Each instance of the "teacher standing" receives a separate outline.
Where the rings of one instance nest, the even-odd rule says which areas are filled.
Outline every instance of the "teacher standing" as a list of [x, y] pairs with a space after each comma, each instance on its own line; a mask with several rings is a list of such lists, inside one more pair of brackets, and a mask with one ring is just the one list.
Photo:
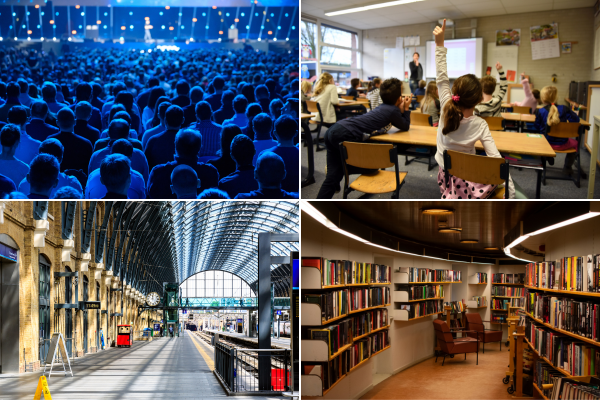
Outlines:
[[422, 64], [419, 61], [419, 53], [415, 52], [413, 55], [413, 61], [409, 63], [410, 73], [409, 83], [411, 91], [414, 94], [418, 86], [419, 81], [422, 80], [423, 74]]

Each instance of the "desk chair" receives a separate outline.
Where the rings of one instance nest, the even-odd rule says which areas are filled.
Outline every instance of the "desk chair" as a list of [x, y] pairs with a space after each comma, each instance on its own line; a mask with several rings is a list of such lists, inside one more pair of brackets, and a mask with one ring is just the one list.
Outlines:
[[576, 176], [573, 177], [566, 175], [547, 177], [546, 172], [547, 169], [544, 162], [544, 168], [542, 178], [542, 183], [546, 186], [546, 179], [565, 180], [572, 180], [578, 189], [580, 186], [580, 180], [583, 174], [582, 174], [580, 162], [580, 155], [581, 139], [584, 132], [580, 123], [576, 123], [560, 122], [560, 123], [551, 127], [546, 125], [546, 132], [553, 137], [566, 138], [576, 138], [577, 142], [577, 149], [559, 150], [553, 150], [557, 153], [562, 153], [567, 154], [572, 153], [576, 153], [576, 161], [577, 171]]
[[491, 322], [489, 321], [482, 321], [481, 317], [479, 313], [465, 313], [466, 321], [466, 327], [470, 332], [467, 333], [467, 336], [471, 337], [476, 338], [483, 344], [483, 353], [485, 353], [485, 343], [494, 342], [500, 342], [500, 351], [502, 348], [502, 342], [503, 330], [490, 330], [485, 328], [482, 322]]
[[495, 191], [494, 195], [489, 199], [494, 199], [509, 198], [509, 192], [508, 188], [509, 180], [509, 163], [503, 158], [495, 158], [464, 153], [451, 150], [444, 150], [444, 166], [446, 188], [450, 182], [450, 174], [467, 181], [483, 184], [499, 185], [503, 183], [505, 184], [504, 188]]
[[[458, 330], [449, 328], [446, 322], [440, 319], [437, 319], [433, 321], [437, 344], [440, 349], [440, 352], [444, 354], [444, 357], [442, 365], [443, 367], [447, 354], [452, 358], [454, 354], [459, 354], [464, 353], [466, 358], [466, 353], [477, 353], [477, 358], [476, 365], [478, 365], [478, 357], [479, 339], [471, 337], [454, 338], [452, 332]], [[478, 333], [474, 331], [460, 330], [464, 333]], [[439, 352], [436, 352], [436, 362], [439, 355]]]
[[432, 126], [432, 119], [430, 115], [429, 114], [425, 114], [418, 112], [412, 112], [410, 118], [410, 123], [411, 125], [420, 126]]
[[417, 103], [420, 104], [421, 104], [422, 101], [424, 97], [424, 95], [417, 95], [416, 98]]
[[309, 113], [318, 113], [319, 117], [319, 121], [315, 120], [310, 120], [309, 123], [317, 125], [317, 127], [310, 132], [317, 132], [316, 145], [316, 152], [320, 151], [325, 150], [325, 146], [321, 146], [320, 141], [321, 141], [320, 136], [322, 127], [324, 126], [328, 128], [334, 125], [334, 123], [329, 123], [323, 122], [323, 118], [320, 106], [318, 102], [307, 100], [306, 103]]
[[341, 98], [346, 100], [350, 100], [354, 101], [355, 100], [354, 96], [347, 96], [343, 95], [345, 96], [341, 96]]
[[[412, 161], [423, 163], [428, 165], [428, 171], [434, 168], [437, 164], [434, 157], [435, 157], [436, 148], [429, 148], [427, 152], [421, 154], [416, 152], [412, 154], [413, 158], [410, 160], [408, 155], [405, 155], [405, 165], [409, 165]], [[411, 125], [418, 126], [432, 126], [432, 118], [430, 115], [415, 111], [411, 113]], [[427, 162], [420, 160], [427, 157]]]
[[482, 117], [488, 124], [490, 132], [491, 131], [503, 131], [504, 129], [504, 119], [501, 117]]
[[[341, 142], [340, 147], [345, 175], [345, 182], [343, 198], [346, 199], [349, 193], [355, 190], [365, 193], [374, 194], [394, 192], [392, 198], [398, 199], [400, 190], [408, 173], [399, 171], [397, 148], [391, 144], [377, 144], [353, 142]], [[349, 184], [350, 167], [355, 167], [354, 170], [359, 169], [369, 169], [375, 171], [363, 173], [355, 180]], [[380, 169], [395, 167], [395, 171], [380, 170]]]
[[526, 114], [531, 114], [531, 109], [528, 107], [517, 106], [513, 106], [512, 109], [513, 109], [513, 113]]

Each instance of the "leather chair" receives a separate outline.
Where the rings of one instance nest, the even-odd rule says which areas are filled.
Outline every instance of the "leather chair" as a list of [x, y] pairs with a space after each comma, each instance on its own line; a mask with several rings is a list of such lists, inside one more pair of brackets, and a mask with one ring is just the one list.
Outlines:
[[[443, 367], [446, 355], [454, 356], [452, 355], [465, 353], [465, 361], [467, 353], [477, 353], [477, 358], [476, 365], [478, 365], [478, 355], [479, 341], [477, 338], [477, 332], [470, 332], [475, 334], [475, 337], [470, 337], [454, 338], [452, 332], [457, 331], [465, 333], [469, 333], [468, 331], [460, 329], [451, 330], [445, 321], [438, 319], [433, 321], [437, 341], [440, 351], [444, 353], [444, 357], [442, 365]], [[436, 362], [439, 355], [439, 353], [436, 353]]]
[[[490, 330], [485, 328], [482, 322], [491, 322], [489, 321], [482, 321], [481, 317], [479, 313], [466, 313], [466, 329], [472, 332], [466, 334], [471, 337], [477, 337], [480, 342], [483, 343], [483, 353], [485, 353], [485, 343], [492, 342], [500, 342], [500, 351], [502, 348], [502, 340], [503, 332], [500, 330]], [[472, 333], [473, 330], [477, 332], [476, 334]]]

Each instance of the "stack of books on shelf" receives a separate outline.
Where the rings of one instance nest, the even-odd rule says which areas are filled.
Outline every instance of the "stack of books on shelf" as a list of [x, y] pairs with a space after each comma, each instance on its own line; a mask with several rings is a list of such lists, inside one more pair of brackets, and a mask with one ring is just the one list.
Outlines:
[[351, 331], [352, 321], [348, 319], [340, 322], [334, 325], [330, 325], [324, 328], [319, 328], [309, 329], [310, 337], [313, 340], [320, 340], [327, 343], [329, 356], [331, 356], [338, 352], [340, 348], [344, 347], [352, 342], [352, 335]]
[[461, 319], [450, 319], [449, 322], [450, 328], [453, 329], [464, 328], [463, 324]]
[[427, 300], [427, 301], [415, 303], [409, 305], [403, 304], [400, 307], [401, 310], [408, 310], [409, 319], [430, 315], [438, 313], [443, 313], [443, 304], [442, 300]]
[[449, 270], [438, 270], [423, 268], [400, 267], [398, 271], [399, 272], [408, 274], [408, 281], [412, 283], [413, 282], [462, 282], [462, 276], [461, 271]]
[[483, 307], [488, 305], [486, 296], [473, 296], [471, 300], [475, 302], [476, 307]]
[[377, 306], [383, 306], [391, 303], [390, 292], [390, 287], [371, 287], [369, 288], [350, 288], [350, 312]]
[[492, 283], [503, 284], [501, 283], [510, 284], [524, 284], [525, 274], [522, 273], [514, 274], [496, 273], [492, 275]]
[[506, 317], [507, 319], [507, 317], [506, 313], [496, 313], [492, 312], [491, 314], [490, 321], [498, 324], [502, 324], [507, 322]]
[[600, 390], [598, 390], [600, 383], [597, 379], [592, 378], [592, 381], [588, 384], [563, 377], [552, 377], [550, 381], [553, 385], [549, 395], [545, 396], [551, 400], [558, 399], [583, 399], [596, 400], [600, 399]]
[[302, 257], [302, 267], [314, 267], [320, 270], [322, 286], [348, 285], [359, 284], [386, 284], [391, 282], [391, 267], [389, 266], [370, 263], [362, 263], [353, 261], [341, 260], [332, 260], [316, 257]]
[[544, 390], [543, 387], [544, 384], [550, 384], [557, 378], [565, 376], [553, 367], [546, 362], [540, 359], [539, 358], [534, 367], [533, 382], [536, 386], [538, 391], [540, 391], [547, 399], [553, 389], [548, 389]]
[[491, 301], [492, 310], [508, 310], [509, 300], [507, 299], [495, 299]]
[[464, 312], [465, 308], [464, 302], [460, 301], [452, 301], [450, 302], [444, 302], [444, 306], [445, 308], [450, 307], [450, 313], [454, 314], [456, 313], [460, 313]]
[[600, 305], [593, 301], [584, 299], [578, 300], [570, 298], [547, 295], [539, 292], [527, 291], [525, 310], [533, 317], [555, 328], [570, 332], [583, 337], [598, 341], [600, 336]]
[[332, 319], [347, 315], [349, 311], [349, 289], [333, 290], [323, 294], [305, 294], [301, 296], [301, 301], [304, 303], [310, 303], [319, 305], [321, 309], [321, 319], [323, 323]]
[[369, 333], [375, 330], [388, 326], [388, 311], [386, 308], [382, 308], [362, 313], [352, 318], [352, 336], [355, 338]]
[[487, 273], [476, 273], [474, 276], [474, 282], [471, 283], [486, 283], [488, 282], [487, 277]]
[[524, 288], [520, 287], [506, 286], [501, 286], [495, 285], [491, 288], [492, 292], [492, 296], [515, 297], [522, 297], [524, 294]]
[[525, 307], [525, 298], [523, 297], [519, 297], [521, 298], [513, 298], [509, 299], [511, 308], [512, 307]]
[[399, 291], [403, 292], [407, 292], [409, 301], [416, 300], [442, 298], [444, 297], [444, 289], [443, 285], [417, 285], [419, 286], [400, 287]]
[[529, 319], [526, 323], [525, 336], [531, 345], [538, 353], [542, 357], [544, 357], [549, 364], [564, 371], [571, 376], [585, 376], [596, 375], [596, 366], [598, 362], [597, 350], [596, 346], [579, 342], [574, 338], [557, 333]]
[[591, 292], [600, 292], [600, 255], [589, 255], [586, 257], [567, 257], [554, 261], [535, 263], [526, 264], [526, 283], [528, 286], [545, 289]]

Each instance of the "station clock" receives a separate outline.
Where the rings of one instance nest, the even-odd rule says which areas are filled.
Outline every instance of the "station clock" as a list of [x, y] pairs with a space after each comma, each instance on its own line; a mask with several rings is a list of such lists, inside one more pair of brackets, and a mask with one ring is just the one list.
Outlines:
[[153, 307], [157, 306], [160, 302], [160, 297], [158, 293], [156, 292], [152, 292], [148, 294], [146, 298], [146, 302], [149, 306]]

